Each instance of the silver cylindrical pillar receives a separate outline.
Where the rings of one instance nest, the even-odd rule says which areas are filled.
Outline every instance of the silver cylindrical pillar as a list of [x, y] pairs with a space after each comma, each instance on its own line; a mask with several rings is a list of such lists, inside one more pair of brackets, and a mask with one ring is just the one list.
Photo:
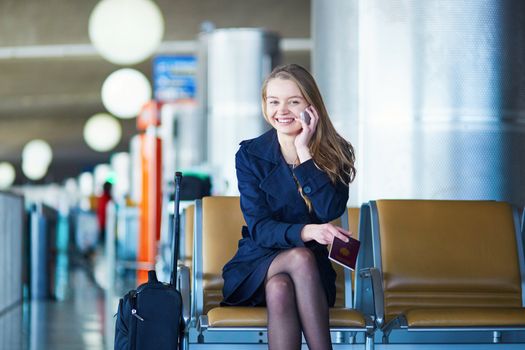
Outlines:
[[[328, 2], [319, 0], [320, 1], [312, 1], [312, 37], [313, 41], [312, 58], [312, 72], [320, 89], [331, 119], [336, 129], [346, 140], [350, 141], [357, 152], [358, 144], [358, 41], [358, 0], [332, 0]], [[349, 203], [357, 205], [357, 188], [360, 182], [361, 176], [358, 176], [350, 189]], [[357, 159], [357, 169], [360, 164], [360, 159]]]
[[204, 158], [204, 151], [206, 134], [205, 133], [204, 119], [197, 109], [197, 103], [192, 101], [186, 101], [183, 103], [164, 104], [161, 109], [161, 126], [159, 130], [162, 139], [163, 175], [164, 182], [172, 181], [175, 170], [186, 169], [190, 169], [202, 165]]
[[[389, 1], [371, 0], [337, 1], [326, 2], [313, 0], [314, 37], [314, 73], [327, 82], [347, 79], [347, 89], [339, 89], [337, 94], [328, 87], [325, 91], [329, 110], [336, 111], [347, 103], [346, 113], [352, 124], [345, 127], [358, 131], [357, 140], [352, 139], [358, 150], [358, 196], [354, 204], [377, 198], [484, 199], [504, 200], [520, 205], [525, 204], [525, 183], [522, 179], [525, 161], [525, 120], [524, 116], [525, 74], [524, 70], [525, 48], [520, 39], [525, 33], [525, 12], [523, 2], [490, 0], [482, 2], [466, 0]], [[314, 25], [338, 20], [334, 13], [346, 18], [348, 25], [337, 27]], [[347, 63], [350, 67], [338, 68], [337, 59]], [[333, 66], [334, 70], [322, 71], [325, 66]], [[316, 49], [324, 45], [335, 49]], [[336, 41], [329, 45], [326, 40]], [[329, 7], [323, 11], [320, 6]]]
[[235, 174], [234, 155], [238, 149], [240, 141], [258, 136], [266, 130], [267, 125], [262, 115], [261, 106], [261, 86], [264, 79], [279, 60], [279, 38], [276, 34], [259, 29], [241, 28], [237, 29], [219, 29], [206, 34], [207, 50], [207, 72], [208, 160], [212, 170], [212, 175], [225, 185], [220, 191], [224, 194], [234, 194], [238, 193]]

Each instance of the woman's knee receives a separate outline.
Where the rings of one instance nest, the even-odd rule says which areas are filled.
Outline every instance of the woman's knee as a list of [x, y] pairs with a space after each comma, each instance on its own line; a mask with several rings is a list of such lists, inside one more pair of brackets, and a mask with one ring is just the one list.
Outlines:
[[272, 277], [266, 282], [265, 289], [267, 306], [270, 308], [277, 307], [289, 307], [291, 303], [295, 303], [295, 294], [294, 285], [292, 280], [288, 274], [281, 273], [276, 275]]
[[290, 249], [288, 259], [288, 263], [290, 267], [294, 270], [306, 270], [306, 272], [316, 269], [317, 265], [315, 256], [313, 252], [307, 248], [299, 247]]

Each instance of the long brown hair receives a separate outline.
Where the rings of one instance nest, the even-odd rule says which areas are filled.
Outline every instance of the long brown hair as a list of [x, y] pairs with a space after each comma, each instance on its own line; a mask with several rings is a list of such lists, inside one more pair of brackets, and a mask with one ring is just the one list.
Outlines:
[[262, 86], [262, 106], [265, 119], [269, 122], [266, 107], [267, 92], [266, 92], [269, 81], [276, 78], [290, 80], [296, 83], [305, 99], [309, 104], [314, 106], [318, 113], [319, 119], [316, 129], [308, 145], [312, 155], [313, 160], [318, 167], [326, 173], [334, 184], [338, 180], [348, 185], [354, 180], [356, 172], [354, 165], [355, 161], [355, 153], [352, 145], [337, 133], [330, 119], [318, 87], [312, 75], [304, 68], [296, 64], [290, 64], [281, 66], [275, 68], [265, 80]]

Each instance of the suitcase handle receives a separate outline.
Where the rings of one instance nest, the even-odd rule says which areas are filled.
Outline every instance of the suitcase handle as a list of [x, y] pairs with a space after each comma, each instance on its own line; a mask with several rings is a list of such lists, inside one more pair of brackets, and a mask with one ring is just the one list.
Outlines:
[[180, 190], [182, 179], [182, 172], [175, 172], [175, 185], [174, 208], [173, 228], [174, 232], [173, 238], [172, 261], [172, 269], [170, 281], [170, 284], [174, 286], [176, 285], [177, 275], [177, 265], [179, 249], [180, 229], [180, 216], [179, 212], [180, 200]]

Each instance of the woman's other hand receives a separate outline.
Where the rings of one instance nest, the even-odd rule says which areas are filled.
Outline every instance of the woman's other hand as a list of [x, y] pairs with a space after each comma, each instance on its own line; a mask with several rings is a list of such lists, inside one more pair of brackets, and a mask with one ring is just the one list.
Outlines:
[[347, 237], [353, 236], [351, 232], [347, 231], [342, 228], [329, 223], [325, 224], [309, 224], [304, 226], [301, 232], [301, 239], [305, 242], [309, 241], [314, 240], [319, 243], [325, 245], [332, 244], [334, 237], [337, 237], [345, 242], [349, 242]]

